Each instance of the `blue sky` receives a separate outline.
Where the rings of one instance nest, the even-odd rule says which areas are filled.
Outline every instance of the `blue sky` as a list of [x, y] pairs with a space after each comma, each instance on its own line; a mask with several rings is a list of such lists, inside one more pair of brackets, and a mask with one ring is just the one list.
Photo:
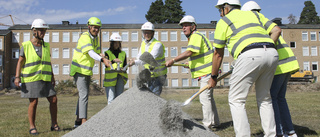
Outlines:
[[[92, 1], [74, 0], [0, 0], [0, 23], [10, 25], [12, 25], [11, 19], [7, 15], [13, 15], [14, 24], [31, 24], [35, 18], [42, 18], [50, 24], [60, 24], [61, 22], [66, 20], [73, 24], [77, 21], [81, 24], [85, 24], [90, 17], [95, 16], [101, 19], [103, 24], [118, 24], [142, 23], [146, 22], [145, 15], [154, 0], [96, 0]], [[304, 6], [304, 0], [255, 0], [260, 5], [262, 9], [261, 13], [271, 20], [279, 16], [284, 24], [288, 23], [287, 17], [291, 14], [297, 17], [297, 21], [299, 20], [300, 14]], [[220, 18], [218, 10], [214, 7], [218, 0], [183, 0], [181, 5], [187, 15], [193, 15], [196, 19], [197, 23], [210, 23], [210, 21], [218, 21]], [[320, 15], [320, 0], [311, 0], [315, 6], [319, 17]], [[241, 5], [250, 0], [240, 0]]]

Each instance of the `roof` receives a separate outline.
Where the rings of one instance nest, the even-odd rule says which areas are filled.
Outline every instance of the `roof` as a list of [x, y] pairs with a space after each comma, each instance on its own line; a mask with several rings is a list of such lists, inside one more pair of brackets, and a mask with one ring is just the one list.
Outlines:
[[8, 30], [0, 30], [0, 36], [5, 36], [12, 31]]

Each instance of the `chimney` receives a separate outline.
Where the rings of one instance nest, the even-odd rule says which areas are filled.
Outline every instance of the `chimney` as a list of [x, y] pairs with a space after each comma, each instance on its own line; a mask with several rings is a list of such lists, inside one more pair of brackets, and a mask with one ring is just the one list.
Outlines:
[[211, 24], [216, 25], [217, 23], [217, 21], [210, 21]]
[[68, 21], [62, 21], [62, 25], [66, 25], [66, 26], [70, 24], [70, 22]]
[[279, 26], [283, 25], [282, 24], [282, 20], [281, 22], [282, 18], [273, 18], [275, 19], [271, 20]]

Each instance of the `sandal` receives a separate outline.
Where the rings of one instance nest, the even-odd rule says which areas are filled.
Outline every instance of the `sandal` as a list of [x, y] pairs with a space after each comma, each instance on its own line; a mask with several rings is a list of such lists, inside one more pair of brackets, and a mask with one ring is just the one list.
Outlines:
[[51, 127], [51, 131], [61, 131], [60, 127], [58, 125], [54, 127]]
[[38, 132], [32, 133], [33, 129], [34, 130], [38, 131], [37, 130], [36, 128], [33, 128], [29, 130], [29, 134], [34, 135], [38, 135], [39, 133]]

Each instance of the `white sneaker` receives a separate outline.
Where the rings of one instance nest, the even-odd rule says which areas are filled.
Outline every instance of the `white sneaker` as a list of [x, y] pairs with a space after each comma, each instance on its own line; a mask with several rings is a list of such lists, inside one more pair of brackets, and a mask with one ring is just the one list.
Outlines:
[[297, 134], [295, 133], [291, 135], [285, 134], [284, 133], [284, 137], [297, 137]]

